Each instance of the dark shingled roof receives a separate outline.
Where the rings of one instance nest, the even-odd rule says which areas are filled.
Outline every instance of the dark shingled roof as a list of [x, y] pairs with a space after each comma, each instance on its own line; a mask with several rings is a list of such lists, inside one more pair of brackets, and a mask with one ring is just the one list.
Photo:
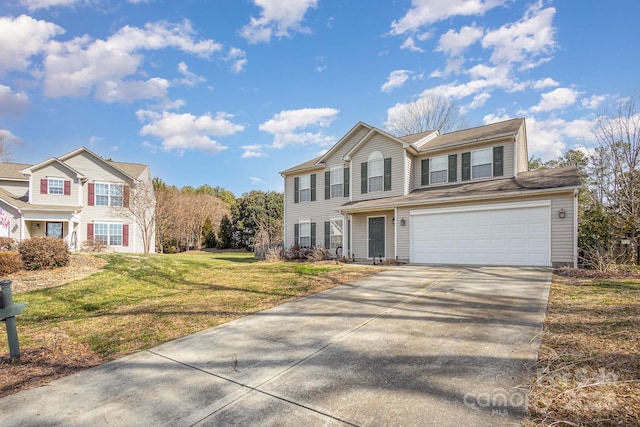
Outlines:
[[436, 132], [438, 132], [434, 130], [427, 130], [429, 131], [419, 132], [421, 133], [412, 134], [400, 137], [398, 138], [401, 140], [405, 142], [413, 144], [413, 143], [417, 142], [430, 135]]
[[514, 119], [477, 127], [444, 134], [437, 137], [428, 142], [420, 148], [420, 152], [443, 148], [452, 145], [456, 145], [494, 137], [500, 135], [517, 134], [520, 128], [524, 122], [524, 118]]
[[0, 163], [0, 178], [12, 180], [21, 180], [28, 181], [28, 177], [20, 172], [22, 170], [32, 166], [28, 164], [8, 163]]
[[323, 156], [320, 156], [305, 162], [292, 167], [281, 172], [279, 172], [283, 175], [286, 175], [292, 173], [305, 170], [316, 167], [317, 166], [319, 167], [323, 165], [316, 165], [316, 164], [320, 159]]
[[427, 204], [434, 201], [440, 203], [449, 199], [458, 199], [468, 197], [468, 199], [506, 195], [513, 193], [550, 189], [570, 189], [580, 187], [581, 183], [580, 177], [576, 168], [572, 166], [565, 167], [522, 172], [515, 178], [496, 179], [477, 182], [466, 182], [457, 184], [418, 189], [405, 196], [401, 196], [353, 202], [341, 205], [346, 210], [370, 209], [380, 207], [390, 207], [402, 205], [414, 205]]

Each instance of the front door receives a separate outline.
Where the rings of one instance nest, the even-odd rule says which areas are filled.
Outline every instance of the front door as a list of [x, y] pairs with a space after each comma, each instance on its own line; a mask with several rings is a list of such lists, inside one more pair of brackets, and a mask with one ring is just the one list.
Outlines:
[[63, 239], [63, 223], [61, 222], [47, 222], [46, 225], [46, 236], [51, 237]]
[[368, 258], [381, 257], [385, 257], [385, 217], [368, 218], [369, 253]]

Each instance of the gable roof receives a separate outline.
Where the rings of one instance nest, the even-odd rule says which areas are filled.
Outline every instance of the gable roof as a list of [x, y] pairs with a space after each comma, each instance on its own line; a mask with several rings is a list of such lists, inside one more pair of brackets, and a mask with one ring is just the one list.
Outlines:
[[420, 148], [420, 152], [424, 152], [459, 145], [499, 138], [518, 134], [519, 131], [526, 121], [523, 117], [504, 121], [467, 129], [448, 133], [440, 135], [429, 141]]
[[143, 164], [122, 162], [109, 161], [107, 162], [129, 175], [135, 178], [139, 178], [142, 174], [149, 166]]
[[133, 176], [126, 171], [122, 169], [117, 166], [118, 162], [114, 162], [103, 158], [85, 147], [79, 147], [79, 148], [59, 157], [59, 159], [63, 161], [75, 156], [83, 152], [84, 152], [90, 155], [106, 165], [125, 175], [125, 176], [134, 180], [140, 175]]
[[352, 202], [342, 205], [340, 209], [346, 212], [403, 206], [420, 205], [457, 201], [461, 199], [468, 200], [480, 200], [507, 197], [525, 192], [568, 190], [580, 188], [582, 184], [577, 169], [572, 166], [523, 172], [518, 177], [474, 182], [470, 181], [449, 185], [417, 189], [405, 196], [400, 196]]
[[25, 174], [30, 175], [33, 171], [54, 163], [58, 164], [73, 173], [79, 178], [84, 178], [84, 175], [57, 158], [53, 157], [53, 158], [48, 159], [37, 164], [26, 168], [20, 171]]
[[436, 130], [428, 130], [421, 132], [417, 133], [399, 137], [399, 139], [405, 142], [413, 144], [418, 143], [424, 139], [429, 137], [433, 137], [439, 135], [439, 132]]
[[31, 204], [16, 197], [4, 189], [0, 188], [0, 201], [5, 203], [20, 211], [31, 210], [58, 212], [71, 212], [71, 213], [79, 211], [82, 207], [78, 206], [72, 206]]
[[324, 168], [324, 165], [319, 163], [323, 156], [319, 156], [308, 161], [302, 163], [280, 172], [281, 175], [284, 176], [294, 173], [304, 172], [303, 171], [316, 169], [320, 168]]
[[25, 176], [21, 171], [31, 166], [32, 165], [27, 164], [11, 163], [0, 163], [0, 179], [8, 180], [21, 181], [28, 181], [28, 177]]

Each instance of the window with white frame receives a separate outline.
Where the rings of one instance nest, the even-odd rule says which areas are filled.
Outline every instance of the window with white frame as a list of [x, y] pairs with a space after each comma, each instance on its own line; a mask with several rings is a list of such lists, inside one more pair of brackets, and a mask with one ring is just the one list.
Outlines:
[[302, 202], [311, 200], [311, 179], [310, 175], [300, 176], [299, 183], [300, 183], [299, 192], [299, 201]]
[[383, 191], [384, 185], [384, 159], [382, 153], [378, 152], [372, 152], [368, 158], [368, 192]]
[[94, 223], [94, 240], [101, 243], [105, 245], [114, 246], [122, 246], [123, 240], [123, 229], [122, 224], [114, 223]]
[[64, 181], [63, 179], [55, 178], [48, 178], [47, 182], [48, 186], [48, 194], [57, 195], [63, 195], [64, 193]]
[[330, 247], [329, 249], [333, 252], [339, 247], [343, 246], [343, 218], [330, 219]]
[[311, 222], [299, 222], [299, 240], [298, 245], [301, 247], [311, 247]]
[[123, 204], [123, 187], [121, 184], [95, 183], [95, 206], [108, 206], [121, 207]]
[[330, 172], [331, 198], [339, 198], [344, 196], [343, 190], [344, 170], [340, 167], [330, 169]]
[[430, 166], [429, 170], [430, 178], [430, 183], [434, 184], [439, 183], [444, 183], [448, 181], [448, 155], [441, 156], [435, 157], [430, 160]]
[[493, 148], [485, 148], [487, 149], [476, 150], [471, 152], [471, 163], [472, 179], [483, 178], [492, 176], [492, 172]]

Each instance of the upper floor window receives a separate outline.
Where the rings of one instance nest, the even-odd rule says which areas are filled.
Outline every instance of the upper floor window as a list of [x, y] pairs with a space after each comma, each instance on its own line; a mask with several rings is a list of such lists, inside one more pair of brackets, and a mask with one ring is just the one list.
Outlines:
[[299, 198], [300, 202], [309, 201], [311, 200], [311, 184], [310, 175], [300, 176]]
[[104, 206], [123, 207], [123, 187], [121, 184], [95, 183], [95, 206]]
[[492, 176], [493, 148], [487, 148], [485, 149], [471, 151], [471, 178], [474, 179], [480, 178], [491, 177]]
[[383, 154], [377, 151], [370, 154], [368, 158], [368, 192], [383, 191], [384, 179], [384, 159]]
[[444, 155], [444, 156], [435, 157], [430, 160], [430, 183], [434, 184], [439, 183], [443, 183], [448, 182], [448, 156]]
[[64, 194], [64, 181], [63, 179], [53, 178], [48, 178], [48, 194], [51, 194], [60, 195]]
[[336, 198], [343, 197], [343, 190], [344, 170], [341, 166], [337, 168], [331, 168], [330, 174], [331, 198]]

